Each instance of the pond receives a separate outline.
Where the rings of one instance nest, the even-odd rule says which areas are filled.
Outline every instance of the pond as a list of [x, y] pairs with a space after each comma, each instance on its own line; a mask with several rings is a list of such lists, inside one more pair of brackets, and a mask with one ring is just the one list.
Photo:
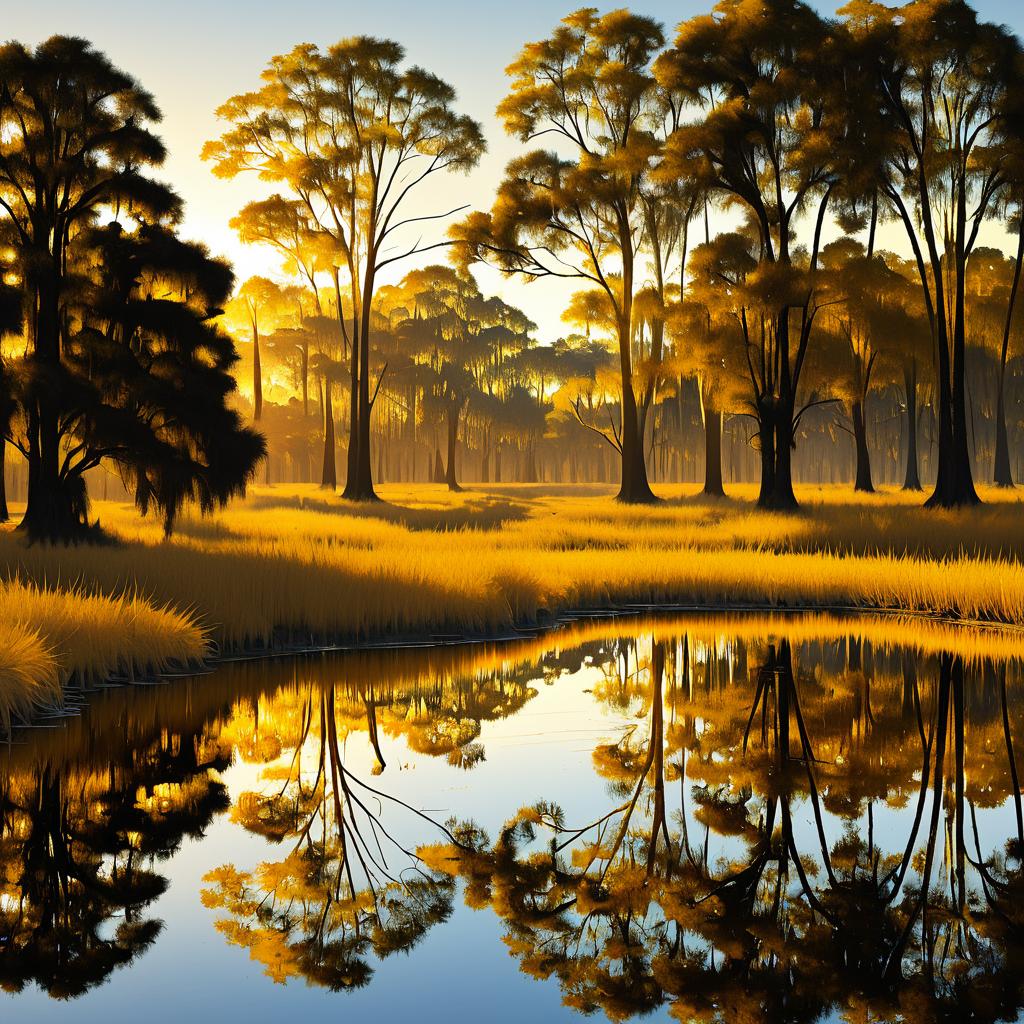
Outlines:
[[95, 694], [83, 716], [20, 735], [6, 752], [0, 787], [0, 1012], [5, 1020], [111, 1022], [138, 1013], [150, 1024], [191, 1019], [281, 1020], [328, 1012], [347, 1020], [456, 1019], [570, 1021], [589, 1013], [612, 1020], [781, 1021], [1015, 1020], [1024, 1006], [1024, 826], [1019, 776], [1024, 735], [1020, 640], [1002, 633], [947, 629], [894, 618], [637, 616], [587, 620], [518, 641], [233, 663], [198, 678]]

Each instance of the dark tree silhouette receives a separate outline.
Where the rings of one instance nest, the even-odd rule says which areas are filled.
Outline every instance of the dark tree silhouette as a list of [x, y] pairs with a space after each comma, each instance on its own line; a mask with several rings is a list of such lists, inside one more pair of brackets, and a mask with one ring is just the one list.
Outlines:
[[[178, 242], [172, 230], [182, 210], [178, 196], [145, 173], [163, 162], [164, 146], [147, 126], [161, 117], [152, 97], [83, 39], [55, 36], [31, 50], [16, 42], [0, 48], [0, 209], [5, 215], [23, 295], [26, 356], [18, 371], [26, 437], [17, 443], [29, 465], [28, 505], [22, 525], [32, 539], [69, 542], [86, 536], [88, 501], [84, 473], [104, 459], [114, 460], [133, 478], [139, 508], [159, 507], [168, 525], [186, 497], [197, 497], [206, 508], [242, 488], [263, 447], [259, 437], [241, 431], [224, 403], [234, 384], [228, 372], [234, 360], [232, 343], [206, 326], [205, 319], [230, 292], [231, 272], [197, 247]], [[174, 298], [154, 298], [156, 279], [174, 282]], [[114, 216], [134, 225], [122, 228]]]

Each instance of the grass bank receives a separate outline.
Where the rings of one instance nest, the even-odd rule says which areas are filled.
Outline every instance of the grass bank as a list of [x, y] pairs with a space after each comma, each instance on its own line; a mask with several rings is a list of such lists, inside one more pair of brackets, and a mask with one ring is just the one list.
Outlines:
[[752, 489], [739, 489], [726, 501], [705, 501], [682, 488], [663, 488], [669, 499], [651, 508], [619, 506], [600, 488], [490, 486], [451, 495], [442, 486], [382, 486], [382, 504], [360, 508], [311, 486], [260, 488], [213, 519], [183, 518], [174, 537], [165, 542], [158, 524], [140, 519], [129, 505], [99, 502], [93, 513], [120, 543], [100, 548], [27, 547], [13, 532], [0, 533], [0, 578], [22, 580], [21, 591], [36, 596], [20, 605], [21, 644], [57, 661], [59, 678], [125, 673], [188, 660], [203, 650], [204, 633], [223, 648], [248, 650], [303, 643], [351, 641], [387, 635], [465, 634], [492, 631], [570, 610], [636, 603], [668, 603], [720, 607], [865, 608], [1019, 625], [1024, 623], [1024, 506], [1015, 493], [988, 491], [983, 508], [956, 512], [924, 511], [918, 495], [853, 496], [847, 488], [800, 488], [801, 511], [790, 515], [756, 511]]
[[123, 592], [107, 594], [86, 590], [83, 585], [49, 587], [15, 577], [0, 583], [0, 732], [7, 733], [14, 723], [29, 721], [40, 710], [59, 705], [69, 685], [88, 686], [119, 676], [132, 679], [198, 663], [209, 653], [206, 635], [194, 617]]

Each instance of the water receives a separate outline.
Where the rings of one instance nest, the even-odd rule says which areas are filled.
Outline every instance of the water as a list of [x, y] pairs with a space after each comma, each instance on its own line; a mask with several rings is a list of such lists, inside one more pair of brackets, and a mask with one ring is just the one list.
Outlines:
[[1024, 843], [1017, 769], [1024, 744], [1024, 677], [1011, 640], [875, 620], [638, 618], [582, 625], [514, 643], [235, 664], [191, 681], [98, 694], [86, 715], [58, 729], [30, 731], [10, 749], [0, 789], [0, 1012], [5, 1020], [108, 1022], [138, 1013], [150, 1024], [190, 1019], [282, 1020], [327, 1010], [350, 1020], [575, 1020], [586, 1011], [612, 1019], [747, 1021], [1015, 1020], [1024, 1005]]

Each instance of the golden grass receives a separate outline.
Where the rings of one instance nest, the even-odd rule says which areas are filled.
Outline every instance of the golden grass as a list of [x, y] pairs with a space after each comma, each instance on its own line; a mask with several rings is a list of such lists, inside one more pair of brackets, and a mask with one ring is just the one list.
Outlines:
[[204, 632], [189, 616], [168, 608], [158, 608], [135, 595], [90, 593], [78, 588], [48, 588], [14, 578], [0, 584], [0, 725], [1, 731], [8, 732], [13, 717], [28, 719], [35, 708], [58, 704], [68, 680], [89, 685], [119, 674], [133, 679], [139, 673], [161, 672], [200, 661], [208, 652]]
[[[37, 708], [60, 701], [61, 693], [60, 674], [56, 660], [44, 644], [38, 633], [15, 621], [0, 621], [0, 732], [9, 733], [14, 718], [28, 719]], [[0, 615], [3, 615], [4, 591], [0, 588]]]
[[184, 517], [174, 538], [164, 542], [159, 523], [139, 519], [130, 505], [98, 502], [93, 512], [123, 543], [99, 548], [28, 547], [13, 532], [0, 533], [0, 575], [88, 593], [117, 602], [119, 611], [84, 624], [85, 606], [51, 627], [42, 596], [23, 619], [50, 645], [58, 634], [61, 664], [93, 676], [193, 657], [203, 638], [185, 609], [222, 645], [235, 649], [291, 643], [492, 631], [575, 608], [644, 603], [729, 608], [878, 609], [1024, 625], [1024, 505], [1014, 492], [987, 491], [982, 509], [943, 513], [922, 510], [919, 495], [854, 496], [847, 488], [800, 488], [802, 510], [788, 515], [756, 511], [751, 487], [727, 501], [704, 501], [685, 488], [660, 488], [669, 500], [650, 507], [620, 506], [601, 488], [491, 486], [451, 495], [442, 486], [383, 486], [384, 504], [356, 507], [312, 486], [255, 488], [250, 497], [209, 521]]

